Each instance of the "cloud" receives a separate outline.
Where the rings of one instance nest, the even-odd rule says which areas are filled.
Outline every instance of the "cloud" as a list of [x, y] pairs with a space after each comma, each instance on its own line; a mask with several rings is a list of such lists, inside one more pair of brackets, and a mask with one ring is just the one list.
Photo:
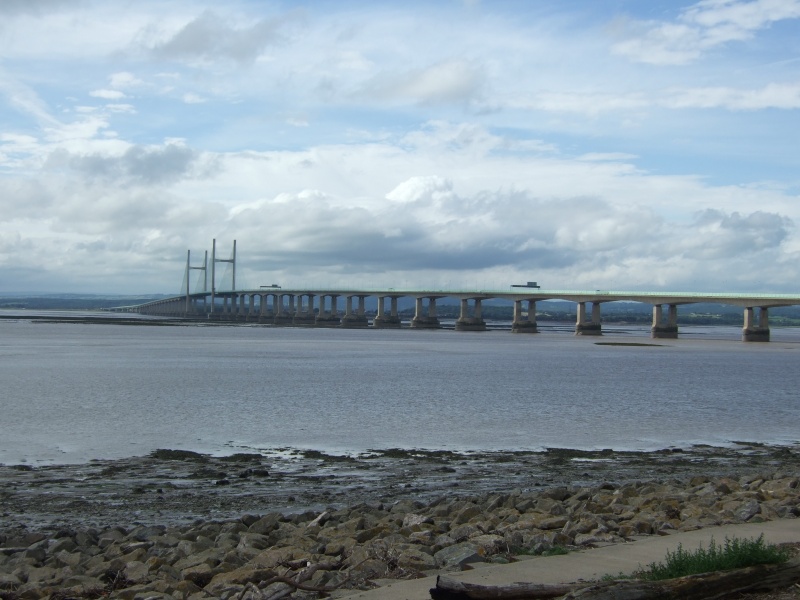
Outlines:
[[207, 100], [198, 95], [193, 93], [187, 93], [183, 95], [183, 102], [187, 104], [201, 104], [206, 102]]
[[121, 72], [113, 73], [109, 78], [109, 83], [113, 89], [126, 89], [140, 87], [145, 83], [130, 72], [123, 71]]
[[800, 18], [800, 0], [703, 0], [682, 11], [675, 22], [618, 20], [613, 27], [624, 32], [625, 39], [611, 46], [614, 53], [638, 62], [660, 65], [683, 65], [696, 60], [706, 52], [720, 45], [748, 40], [758, 31], [783, 20]]
[[386, 101], [406, 100], [423, 105], [432, 105], [446, 103], [465, 103], [478, 98], [484, 83], [484, 76], [479, 68], [466, 60], [454, 59], [445, 61], [423, 68], [397, 73], [379, 75], [365, 86], [364, 95]]
[[207, 10], [184, 26], [165, 41], [155, 44], [152, 49], [153, 55], [162, 60], [185, 60], [191, 63], [196, 61], [213, 62], [223, 58], [240, 63], [252, 63], [267, 46], [283, 41], [282, 28], [292, 21], [292, 17], [283, 17], [271, 19], [261, 19], [252, 24], [240, 26], [232, 24], [224, 17], [210, 10]]
[[119, 156], [98, 153], [79, 155], [62, 150], [58, 150], [51, 154], [45, 167], [49, 169], [62, 169], [66, 168], [91, 180], [104, 180], [126, 186], [153, 186], [173, 183], [190, 174], [197, 163], [197, 154], [187, 147], [176, 144], [168, 144], [161, 147], [150, 147], [132, 146]]
[[785, 84], [771, 83], [759, 89], [739, 89], [724, 87], [711, 87], [676, 90], [666, 93], [660, 103], [665, 107], [673, 109], [696, 108], [710, 109], [715, 108], [722, 108], [730, 110], [760, 110], [770, 108], [786, 110], [800, 109], [800, 82]]
[[112, 100], [117, 100], [125, 98], [126, 96], [123, 92], [116, 90], [99, 89], [88, 92], [90, 96], [100, 98]]
[[41, 123], [51, 124], [56, 123], [56, 119], [51, 115], [48, 105], [41, 98], [34, 89], [23, 83], [9, 74], [0, 67], [0, 93], [12, 107], [24, 114], [31, 116]]
[[34, 3], [29, 0], [3, 0], [0, 4], [0, 15], [14, 16], [21, 15], [39, 15], [51, 13], [62, 8], [69, 8], [75, 4], [70, 0], [36, 0]]
[[789, 237], [793, 224], [791, 220], [784, 216], [778, 214], [759, 211], [744, 215], [737, 212], [728, 213], [714, 209], [708, 209], [697, 214], [692, 226], [696, 235], [689, 238], [689, 249], [703, 259], [728, 258], [777, 248]]

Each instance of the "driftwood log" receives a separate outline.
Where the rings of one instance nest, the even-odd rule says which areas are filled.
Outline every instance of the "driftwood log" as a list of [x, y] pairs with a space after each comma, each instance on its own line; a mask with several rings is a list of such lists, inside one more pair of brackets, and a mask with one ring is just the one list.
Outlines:
[[800, 580], [800, 557], [777, 565], [761, 565], [728, 571], [713, 572], [660, 581], [649, 581], [630, 579], [597, 582], [593, 584], [561, 584], [557, 585], [526, 583], [517, 583], [501, 586], [486, 586], [461, 582], [444, 576], [438, 577], [436, 587], [429, 590], [432, 600], [536, 600], [554, 598], [565, 600], [709, 600], [720, 599], [735, 593], [775, 590], [788, 587]]

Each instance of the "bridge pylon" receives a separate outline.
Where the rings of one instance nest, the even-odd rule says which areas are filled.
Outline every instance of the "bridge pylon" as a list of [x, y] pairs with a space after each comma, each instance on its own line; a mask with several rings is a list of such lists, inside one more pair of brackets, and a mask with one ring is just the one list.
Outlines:
[[231, 259], [220, 259], [216, 257], [216, 241], [215, 237], [212, 241], [212, 254], [211, 269], [212, 273], [211, 282], [211, 296], [210, 315], [214, 315], [215, 307], [216, 281], [215, 280], [216, 263], [232, 263], [232, 282], [231, 291], [235, 291], [236, 261], [236, 240], [233, 241], [233, 251]]
[[207, 274], [208, 252], [205, 250], [204, 258], [202, 266], [191, 266], [191, 250], [187, 250], [186, 279], [185, 278], [186, 302], [185, 311], [188, 315], [191, 311], [191, 300], [190, 277], [191, 270], [203, 270], [203, 293], [207, 292]]

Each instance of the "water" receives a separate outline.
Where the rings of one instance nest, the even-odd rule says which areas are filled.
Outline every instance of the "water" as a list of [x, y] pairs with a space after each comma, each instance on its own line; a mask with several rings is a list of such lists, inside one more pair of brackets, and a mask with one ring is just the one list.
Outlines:
[[[549, 447], [637, 449], [646, 450], [700, 443], [723, 445], [739, 440], [789, 444], [800, 439], [800, 368], [800, 330], [774, 328], [772, 344], [743, 344], [738, 327], [681, 328], [681, 340], [648, 340], [646, 328], [608, 325], [602, 338], [574, 337], [568, 325], [543, 326], [539, 335], [514, 335], [505, 330], [480, 333], [403, 330], [343, 330], [238, 326], [128, 326], [113, 324], [49, 323], [0, 320], [0, 409], [0, 463], [62, 463], [142, 455], [156, 448], [178, 448], [219, 454], [288, 447], [346, 453], [392, 447], [461, 450], [538, 449]], [[655, 342], [661, 346], [613, 346], [595, 342]]]

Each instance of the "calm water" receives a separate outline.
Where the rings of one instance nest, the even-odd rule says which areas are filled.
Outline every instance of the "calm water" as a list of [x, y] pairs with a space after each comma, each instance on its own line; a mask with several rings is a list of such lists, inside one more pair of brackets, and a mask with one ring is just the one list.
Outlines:
[[722, 445], [738, 440], [784, 443], [800, 440], [800, 330], [774, 328], [772, 344], [741, 344], [739, 328], [684, 328], [680, 340], [661, 340], [659, 347], [606, 346], [594, 342], [650, 342], [646, 328], [608, 327], [603, 338], [574, 337], [567, 326], [545, 328], [539, 335], [513, 335], [506, 331], [459, 333], [448, 331], [366, 331], [225, 326], [158, 327], [84, 324], [49, 324], [0, 320], [0, 463], [74, 462], [145, 454], [156, 448], [177, 448], [216, 453], [290, 447], [345, 452], [394, 447], [461, 450], [536, 449], [547, 447], [650, 449], [701, 442]]

